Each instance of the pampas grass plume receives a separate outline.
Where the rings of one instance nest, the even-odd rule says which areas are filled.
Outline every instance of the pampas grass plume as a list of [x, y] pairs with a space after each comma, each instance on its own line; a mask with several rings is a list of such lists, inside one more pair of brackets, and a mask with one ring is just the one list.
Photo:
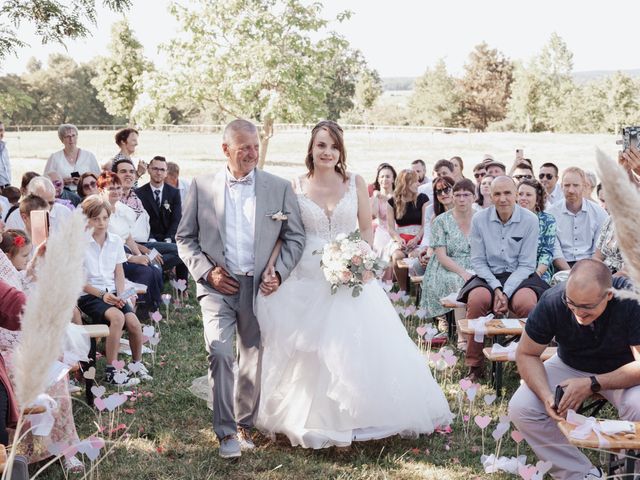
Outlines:
[[68, 220], [52, 231], [47, 243], [46, 252], [37, 270], [37, 281], [27, 301], [21, 323], [21, 336], [13, 358], [16, 382], [15, 391], [18, 402], [21, 408], [31, 405], [38, 395], [45, 391], [48, 371], [51, 365], [62, 354], [62, 341], [65, 330], [72, 317], [72, 312], [84, 285], [83, 263], [89, 236], [85, 230], [86, 221], [82, 211], [78, 208]]
[[[598, 148], [596, 154], [599, 175], [601, 179], [605, 193], [606, 204], [613, 221], [616, 239], [624, 261], [624, 268], [628, 273], [634, 286], [640, 286], [640, 226], [640, 217], [637, 212], [640, 204], [640, 193], [636, 187], [630, 180], [628, 174], [625, 169]], [[621, 298], [631, 298], [640, 302], [640, 293], [637, 289], [631, 290], [616, 290], [615, 295]]]

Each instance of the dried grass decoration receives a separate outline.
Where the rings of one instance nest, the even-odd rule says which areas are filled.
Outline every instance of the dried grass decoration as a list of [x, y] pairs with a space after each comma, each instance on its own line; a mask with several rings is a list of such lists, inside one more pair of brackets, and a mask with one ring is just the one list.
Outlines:
[[[631, 181], [625, 169], [598, 148], [595, 152], [598, 166], [598, 173], [601, 179], [605, 193], [606, 204], [613, 221], [615, 236], [624, 261], [624, 268], [628, 273], [633, 285], [640, 285], [640, 241], [640, 217], [637, 212], [640, 204], [640, 193], [635, 185]], [[640, 292], [635, 288], [631, 290], [614, 290], [615, 295], [620, 298], [634, 299], [640, 303]]]

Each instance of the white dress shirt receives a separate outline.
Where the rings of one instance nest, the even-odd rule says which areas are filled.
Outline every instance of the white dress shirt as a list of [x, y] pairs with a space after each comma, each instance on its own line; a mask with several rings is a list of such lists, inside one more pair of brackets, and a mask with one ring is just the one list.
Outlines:
[[4, 141], [0, 141], [0, 186], [9, 185], [11, 184], [11, 170], [8, 150]]
[[587, 258], [591, 258], [594, 252], [596, 243], [602, 226], [606, 220], [607, 214], [604, 210], [593, 202], [583, 199], [581, 209], [575, 214], [567, 209], [565, 200], [556, 203], [547, 211], [555, 217], [557, 230], [554, 252], [554, 259], [563, 258], [570, 263]]
[[[80, 149], [75, 165], [70, 164], [65, 155], [63, 150], [53, 153], [49, 158], [45, 166], [44, 173], [48, 173], [52, 171], [57, 172], [63, 179], [70, 177], [72, 172], [77, 172], [81, 175], [86, 172], [90, 172], [100, 176], [101, 170], [94, 154], [86, 150]], [[76, 191], [77, 186], [73, 184], [65, 185], [69, 190]]]
[[136, 223], [136, 213], [128, 206], [119, 201], [115, 205], [115, 209], [109, 219], [109, 224], [108, 229], [109, 233], [116, 235], [121, 238], [125, 242], [133, 234]]
[[126, 262], [126, 256], [122, 239], [116, 235], [107, 232], [106, 239], [101, 247], [92, 236], [85, 255], [84, 264], [84, 268], [86, 276], [86, 283], [102, 291], [115, 292], [115, 271], [116, 265]]
[[225, 231], [226, 235], [225, 256], [227, 266], [232, 273], [243, 275], [253, 274], [255, 263], [254, 249], [255, 215], [256, 200], [255, 195], [255, 171], [242, 178], [251, 179], [251, 184], [240, 183], [230, 186], [230, 180], [236, 180], [231, 173], [226, 169], [225, 202]]
[[555, 186], [551, 194], [547, 194], [545, 209], [545, 211], [549, 211], [552, 206], [557, 203], [565, 199], [560, 183], [558, 182]]

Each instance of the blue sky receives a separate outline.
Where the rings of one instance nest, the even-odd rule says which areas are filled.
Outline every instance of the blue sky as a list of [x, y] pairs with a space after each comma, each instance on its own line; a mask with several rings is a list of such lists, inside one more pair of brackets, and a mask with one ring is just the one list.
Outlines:
[[[390, 2], [355, 0], [324, 0], [324, 15], [328, 18], [345, 9], [354, 11], [353, 18], [334, 28], [352, 42], [352, 46], [362, 50], [370, 65], [378, 70], [382, 76], [418, 76], [440, 58], [444, 58], [450, 71], [459, 75], [471, 49], [483, 40], [513, 59], [527, 60], [539, 52], [554, 30], [562, 37], [574, 54], [575, 71], [631, 69], [640, 68], [640, 60], [636, 52], [639, 38], [637, 2], [626, 0], [611, 3], [603, 2], [564, 0], [538, 0], [534, 2], [493, 0], [473, 1], [394, 0]], [[133, 0], [133, 7], [128, 16], [135, 33], [144, 46], [146, 55], [161, 67], [164, 63], [156, 48], [175, 35], [177, 28], [175, 20], [167, 11], [169, 0]], [[98, 14], [98, 25], [90, 39], [68, 43], [66, 52], [80, 62], [106, 52], [111, 24], [120, 17], [100, 7]], [[9, 57], [2, 66], [3, 73], [21, 73], [31, 55], [45, 61], [50, 52], [65, 52], [64, 47], [57, 45], [42, 46], [27, 28], [22, 28], [23, 37], [32, 46], [20, 50], [17, 57]], [[624, 24], [624, 18], [633, 19]]]

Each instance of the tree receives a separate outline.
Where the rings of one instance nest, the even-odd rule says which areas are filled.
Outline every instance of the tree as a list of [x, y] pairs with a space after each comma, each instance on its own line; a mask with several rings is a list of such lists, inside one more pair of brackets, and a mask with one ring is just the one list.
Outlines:
[[444, 60], [440, 59], [432, 70], [428, 68], [424, 74], [416, 80], [413, 92], [409, 101], [409, 108], [413, 121], [422, 125], [435, 126], [454, 126], [458, 124], [460, 117], [460, 96], [456, 79], [448, 74]]
[[550, 131], [564, 131], [569, 130], [568, 125], [571, 112], [566, 103], [571, 102], [578, 96], [572, 77], [573, 67], [573, 55], [566, 44], [559, 35], [553, 33], [549, 41], [543, 48], [541, 53], [536, 60], [536, 67], [538, 71], [541, 84], [540, 97], [539, 99], [543, 122]]
[[[45, 69], [41, 65], [20, 77], [12, 76], [3, 77], [0, 82], [0, 91], [9, 95], [12, 100], [3, 106], [3, 111], [7, 112], [7, 105], [20, 107], [6, 114], [13, 124], [58, 124], [62, 123], [93, 124], [111, 123], [113, 119], [105, 110], [103, 105], [96, 97], [97, 93], [90, 80], [95, 74], [90, 65], [79, 65], [69, 56], [58, 54], [51, 54]], [[35, 67], [37, 62], [29, 62]]]
[[[172, 12], [181, 24], [184, 35], [166, 45], [172, 70], [157, 76], [151, 89], [149, 109], [159, 106], [167, 107], [187, 98], [205, 110], [213, 108], [228, 118], [237, 117], [249, 118], [261, 123], [260, 136], [261, 148], [259, 166], [264, 166], [269, 140], [274, 132], [274, 121], [309, 122], [328, 115], [327, 99], [336, 80], [333, 60], [338, 55], [345, 59], [351, 58], [348, 41], [333, 32], [326, 32], [329, 22], [320, 16], [322, 5], [317, 2], [309, 4], [300, 0], [221, 0], [214, 2], [203, 0], [194, 0], [187, 6], [172, 4]], [[336, 19], [340, 22], [349, 17], [349, 12], [342, 12]]]
[[606, 98], [606, 108], [604, 114], [604, 121], [606, 130], [610, 132], [619, 133], [622, 127], [628, 125], [635, 124], [640, 117], [639, 108], [638, 85], [627, 75], [617, 71], [613, 76], [607, 78], [605, 86]]
[[[0, 11], [0, 60], [4, 59], [9, 53], [14, 53], [17, 48], [26, 46], [25, 42], [20, 39], [17, 33], [23, 23], [32, 25], [43, 44], [51, 42], [63, 43], [65, 39], [73, 39], [87, 36], [89, 32], [89, 26], [96, 26], [96, 13], [95, 0], [69, 0], [65, 1], [51, 0], [5, 0]], [[131, 5], [131, 0], [103, 0], [103, 5], [116, 12], [125, 12]]]
[[513, 81], [511, 87], [511, 97], [508, 102], [507, 111], [507, 123], [514, 129], [518, 131], [531, 132], [544, 130], [545, 128], [540, 107], [540, 100], [542, 84], [538, 70], [534, 63], [527, 67], [519, 63], [514, 68]]
[[503, 54], [496, 49], [490, 49], [484, 41], [471, 52], [468, 63], [464, 65], [465, 73], [461, 83], [463, 105], [467, 125], [482, 131], [486, 129], [489, 123], [503, 120], [507, 112], [507, 103], [511, 93], [511, 85], [513, 78], [513, 65]]
[[139, 96], [142, 92], [142, 85], [141, 80], [143, 73], [152, 69], [152, 64], [144, 58], [142, 45], [135, 37], [127, 21], [123, 20], [114, 24], [111, 33], [112, 38], [108, 48], [112, 56], [99, 58], [95, 63], [96, 75], [92, 82], [98, 92], [98, 97], [103, 103], [106, 109], [111, 115], [124, 117], [130, 120], [133, 108]]
[[8, 75], [0, 78], [0, 119], [14, 123], [14, 116], [19, 112], [30, 110], [35, 102], [35, 99], [30, 95], [29, 86], [19, 75]]
[[383, 91], [381, 78], [376, 70], [368, 70], [363, 72], [355, 86], [355, 104], [359, 107], [365, 110], [371, 109]]

